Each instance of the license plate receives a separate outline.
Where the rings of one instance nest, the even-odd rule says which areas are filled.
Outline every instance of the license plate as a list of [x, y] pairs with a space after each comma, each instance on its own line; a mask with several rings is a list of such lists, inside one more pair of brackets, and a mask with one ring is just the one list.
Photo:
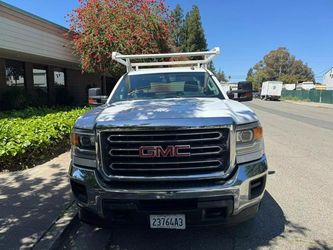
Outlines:
[[178, 214], [176, 215], [150, 215], [150, 228], [155, 228], [174, 229], [185, 229], [186, 227], [185, 215], [183, 214]]

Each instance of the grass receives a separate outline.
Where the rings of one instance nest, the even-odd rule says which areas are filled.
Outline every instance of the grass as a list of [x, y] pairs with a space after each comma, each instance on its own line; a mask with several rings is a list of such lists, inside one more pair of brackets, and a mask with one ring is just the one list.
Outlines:
[[292, 96], [281, 96], [282, 101], [283, 100], [298, 101], [307, 102], [311, 102], [311, 100], [309, 99], [303, 99], [298, 97]]

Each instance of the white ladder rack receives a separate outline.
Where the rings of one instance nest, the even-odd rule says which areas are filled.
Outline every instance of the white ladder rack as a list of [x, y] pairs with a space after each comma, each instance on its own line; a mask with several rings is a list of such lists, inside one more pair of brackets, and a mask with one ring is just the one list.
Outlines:
[[[125, 66], [126, 66], [127, 72], [134, 70], [138, 70], [141, 68], [147, 68], [152, 67], [154, 68], [160, 66], [177, 66], [182, 65], [202, 67], [207, 68], [209, 63], [213, 60], [214, 57], [220, 54], [220, 50], [218, 46], [209, 51], [196, 52], [174, 53], [150, 54], [128, 55], [124, 55], [117, 52], [112, 52], [112, 59]], [[204, 58], [200, 60], [170, 61], [156, 62], [140, 62], [134, 63], [130, 60], [149, 59], [167, 58], [184, 57], [199, 57], [201, 56]]]

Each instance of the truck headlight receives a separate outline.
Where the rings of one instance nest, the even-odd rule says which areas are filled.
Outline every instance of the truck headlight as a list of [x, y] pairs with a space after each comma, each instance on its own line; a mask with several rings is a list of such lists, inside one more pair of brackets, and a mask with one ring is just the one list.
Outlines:
[[264, 152], [263, 130], [259, 123], [254, 123], [252, 124], [242, 125], [236, 128], [236, 157], [237, 163], [242, 163], [251, 161], [259, 159], [263, 156]]
[[95, 136], [93, 135], [81, 134], [73, 132], [72, 132], [70, 136], [70, 140], [72, 145], [75, 146], [82, 148], [91, 149], [95, 147]]
[[236, 132], [237, 143], [246, 143], [250, 142], [254, 140], [257, 140], [262, 139], [263, 135], [263, 132], [262, 127], [258, 126], [256, 127], [251, 129], [247, 129], [241, 130]]

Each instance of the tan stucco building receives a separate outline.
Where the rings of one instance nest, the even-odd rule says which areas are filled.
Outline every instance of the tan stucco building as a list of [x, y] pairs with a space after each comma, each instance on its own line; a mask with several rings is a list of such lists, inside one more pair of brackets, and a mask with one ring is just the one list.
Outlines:
[[37, 89], [43, 91], [47, 96], [49, 104], [58, 104], [65, 92], [70, 98], [72, 104], [81, 105], [87, 103], [87, 89], [92, 86], [97, 87], [101, 87], [105, 94], [109, 93], [113, 87], [115, 81], [110, 77], [94, 74], [82, 74], [80, 69], [78, 57], [74, 56], [70, 42], [65, 35], [68, 31], [66, 28], [0, 1], [0, 99], [10, 88], [21, 88], [28, 92]]

